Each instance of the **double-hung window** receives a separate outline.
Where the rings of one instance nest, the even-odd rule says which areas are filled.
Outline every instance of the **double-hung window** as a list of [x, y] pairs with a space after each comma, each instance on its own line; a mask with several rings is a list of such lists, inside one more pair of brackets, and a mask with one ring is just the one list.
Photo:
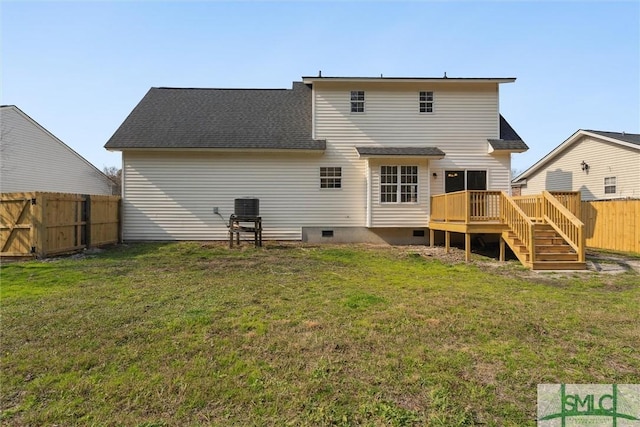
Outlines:
[[342, 178], [341, 167], [320, 167], [320, 189], [337, 189], [341, 188], [341, 180]]
[[432, 113], [434, 105], [434, 95], [433, 91], [419, 91], [419, 113]]
[[350, 95], [351, 105], [351, 113], [365, 113], [365, 91], [351, 91]]
[[605, 177], [604, 180], [604, 193], [607, 194], [615, 194], [616, 192], [616, 177]]
[[418, 166], [381, 166], [380, 181], [380, 203], [418, 203]]

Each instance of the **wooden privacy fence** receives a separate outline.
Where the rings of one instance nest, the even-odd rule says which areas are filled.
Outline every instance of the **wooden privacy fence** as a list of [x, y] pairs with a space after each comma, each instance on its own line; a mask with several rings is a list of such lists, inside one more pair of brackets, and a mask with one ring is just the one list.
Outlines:
[[607, 201], [583, 201], [581, 205], [582, 220], [585, 225], [586, 246], [590, 247], [628, 252], [640, 253], [640, 200], [609, 200]]
[[0, 256], [4, 257], [47, 256], [120, 242], [120, 196], [84, 195], [60, 193], [30, 192], [32, 193], [1, 193], [0, 198]]

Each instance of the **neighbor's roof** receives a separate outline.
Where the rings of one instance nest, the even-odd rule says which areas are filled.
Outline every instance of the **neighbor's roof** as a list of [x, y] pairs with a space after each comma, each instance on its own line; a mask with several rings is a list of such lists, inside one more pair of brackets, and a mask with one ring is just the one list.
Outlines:
[[560, 153], [576, 142], [580, 140], [581, 137], [586, 136], [594, 137], [604, 141], [635, 149], [640, 151], [640, 134], [633, 134], [622, 132], [617, 132], [590, 130], [583, 130], [581, 129], [577, 131], [566, 140], [529, 168], [512, 180], [513, 184], [527, 178], [538, 170], [542, 168]]
[[396, 147], [382, 146], [384, 147], [376, 146], [359, 146], [355, 148], [361, 157], [374, 156], [414, 156], [423, 157], [442, 158], [446, 155], [444, 152], [436, 147], [429, 146], [415, 147]]
[[311, 89], [303, 83], [294, 82], [293, 89], [206, 89], [184, 88], [151, 88], [105, 145], [108, 150], [136, 149], [217, 149], [324, 150], [326, 142], [312, 139], [312, 116]]
[[500, 115], [500, 139], [487, 139], [493, 151], [498, 151], [521, 152], [528, 150], [529, 148], [517, 133], [510, 125], [502, 115]]
[[640, 134], [631, 134], [623, 132], [612, 132], [593, 130], [585, 130], [585, 132], [589, 132], [605, 137], [625, 142], [631, 143], [636, 145], [640, 145]]

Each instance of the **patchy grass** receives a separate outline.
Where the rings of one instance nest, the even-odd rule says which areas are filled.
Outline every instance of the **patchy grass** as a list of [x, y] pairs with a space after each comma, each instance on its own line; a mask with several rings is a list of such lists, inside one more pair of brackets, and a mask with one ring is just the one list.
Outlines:
[[448, 264], [395, 248], [356, 246], [311, 246], [269, 243], [263, 250], [245, 246], [231, 251], [222, 244], [179, 243], [121, 246], [87, 258], [2, 265], [0, 295], [2, 303], [0, 402], [2, 425], [351, 425], [514, 426], [535, 425], [537, 383], [636, 383], [640, 381], [640, 295], [639, 276], [631, 272], [607, 277], [592, 273], [529, 275], [513, 264], [488, 268], [483, 264]]

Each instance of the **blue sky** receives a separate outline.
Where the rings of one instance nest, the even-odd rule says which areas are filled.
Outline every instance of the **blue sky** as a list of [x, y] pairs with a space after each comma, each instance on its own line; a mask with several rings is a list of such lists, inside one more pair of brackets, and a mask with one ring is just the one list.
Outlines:
[[1, 8], [1, 104], [14, 104], [99, 168], [120, 165], [120, 154], [106, 152], [104, 144], [151, 86], [197, 87], [290, 88], [293, 81], [322, 70], [324, 76], [412, 76], [441, 77], [446, 70], [449, 77], [517, 77], [517, 82], [501, 86], [501, 111], [532, 149], [513, 156], [513, 168], [524, 170], [580, 128], [640, 133], [640, 2], [552, 1], [436, 2], [314, 2], [122, 1], [66, 2], [2, 1]]

